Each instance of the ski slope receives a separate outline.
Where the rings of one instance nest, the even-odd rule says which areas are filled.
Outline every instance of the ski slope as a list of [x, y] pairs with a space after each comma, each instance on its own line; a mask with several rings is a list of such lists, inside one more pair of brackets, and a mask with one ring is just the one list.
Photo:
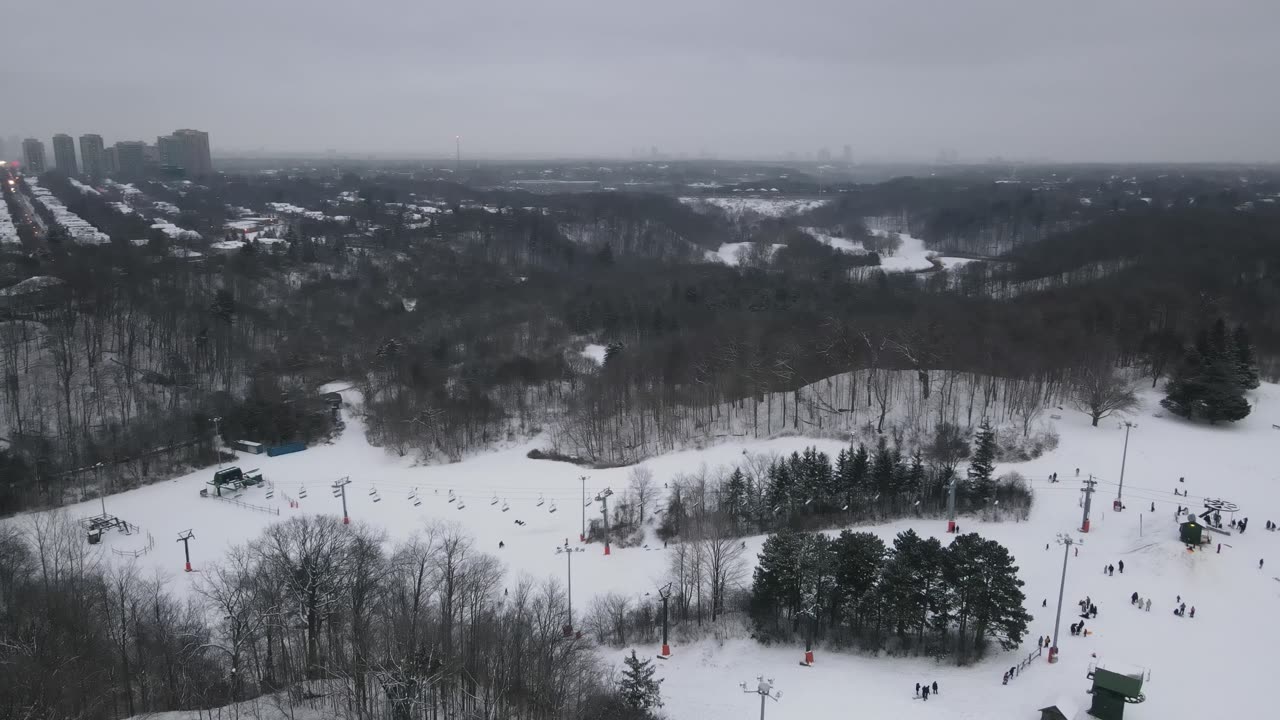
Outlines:
[[[1035, 718], [1037, 710], [1064, 696], [1087, 708], [1088, 668], [1095, 658], [1147, 667], [1146, 702], [1126, 708], [1129, 720], [1271, 717], [1269, 651], [1280, 643], [1280, 626], [1269, 621], [1280, 608], [1280, 533], [1264, 530], [1266, 520], [1280, 520], [1280, 429], [1280, 386], [1266, 385], [1250, 395], [1255, 412], [1237, 426], [1206, 427], [1159, 415], [1158, 396], [1147, 392], [1130, 436], [1121, 514], [1110, 509], [1119, 481], [1123, 433], [1113, 418], [1094, 429], [1080, 412], [1053, 410], [1061, 441], [1057, 450], [1029, 463], [999, 465], [998, 472], [1017, 470], [1033, 480], [1037, 501], [1028, 522], [990, 523], [961, 517], [961, 532], [977, 532], [1008, 545], [1021, 569], [1032, 625], [1026, 646], [963, 669], [926, 658], [878, 658], [818, 649], [815, 667], [800, 667], [803, 647], [761, 646], [747, 639], [709, 640], [683, 645], [673, 637], [674, 655], [659, 669], [669, 717], [714, 720], [755, 716], [760, 698], [742, 692], [737, 684], [765, 674], [785, 695], [767, 709], [770, 720], [833, 718]], [[466, 526], [482, 549], [506, 561], [509, 583], [520, 573], [561, 576], [565, 565], [553, 548], [578, 536], [583, 516], [583, 474], [588, 498], [607, 486], [621, 492], [630, 469], [591, 470], [524, 457], [535, 442], [442, 466], [418, 466], [367, 445], [358, 413], [359, 395], [345, 391], [347, 430], [331, 444], [276, 458], [247, 455], [237, 461], [245, 469], [259, 467], [275, 487], [272, 500], [263, 489], [249, 489], [239, 500], [279, 510], [279, 517], [198, 496], [215, 468], [106, 498], [106, 510], [143, 528], [138, 536], [104, 535], [106, 550], [137, 551], [153, 541], [154, 549], [136, 559], [106, 552], [112, 562], [133, 562], [168, 573], [172, 592], [188, 591], [199, 573], [183, 574], [178, 531], [193, 529], [192, 560], [197, 570], [218, 559], [228, 546], [251, 538], [269, 523], [300, 513], [341, 514], [329, 485], [347, 475], [351, 519], [383, 526], [393, 539], [407, 536], [426, 519], [453, 520]], [[597, 544], [574, 560], [574, 606], [586, 607], [592, 595], [612, 591], [637, 596], [653, 590], [665, 577], [665, 552], [652, 540], [647, 548], [617, 549], [606, 558]], [[1068, 566], [1058, 664], [1039, 658], [1006, 686], [1001, 674], [1035, 649], [1034, 636], [1051, 634], [1064, 553], [1054, 536], [1079, 528], [1082, 513], [1076, 470], [1099, 477], [1090, 532]], [[1180, 504], [1199, 506], [1205, 497], [1221, 497], [1238, 504], [1251, 523], [1247, 534], [1222, 538], [1222, 552], [1188, 552], [1178, 540], [1173, 510]], [[833, 454], [842, 445], [835, 441], [787, 438], [763, 442], [733, 443], [646, 460], [660, 486], [677, 473], [732, 464], [746, 451], [788, 453], [811, 444]], [[1090, 638], [1067, 634], [1076, 601], [1088, 595], [1099, 608]], [[869, 528], [886, 539], [909, 527], [949, 542], [940, 520], [903, 520]], [[914, 683], [938, 681], [941, 693], [926, 703], [912, 698]], [[1195, 620], [1172, 615], [1177, 595], [1198, 611]], [[1137, 611], [1128, 601], [1132, 592], [1154, 599], [1151, 613]], [[76, 517], [100, 513], [99, 500], [67, 508]], [[1125, 573], [1105, 576], [1102, 567], [1124, 559]], [[619, 662], [624, 651], [605, 646], [602, 656]], [[747, 539], [753, 559], [763, 538]], [[408, 496], [415, 489], [424, 502], [416, 507]], [[1044, 481], [1054, 471], [1062, 478], [1057, 485]], [[1190, 494], [1175, 498], [1175, 487]]]

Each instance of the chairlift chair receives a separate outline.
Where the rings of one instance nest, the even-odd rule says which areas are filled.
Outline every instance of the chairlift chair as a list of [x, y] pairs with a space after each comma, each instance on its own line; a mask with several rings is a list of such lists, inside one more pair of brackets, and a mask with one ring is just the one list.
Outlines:
[[368, 495], [373, 496], [377, 495], [377, 491], [376, 486], [373, 486], [369, 492]]
[[465, 502], [462, 500], [460, 498], [457, 504], [457, 510], [461, 510], [465, 508]]
[[508, 502], [504, 499], [501, 510], [503, 512], [508, 512], [510, 508]]
[[299, 495], [299, 499], [305, 499], [307, 496], [307, 492], [305, 486], [300, 486]]
[[545, 499], [541, 493], [539, 499], [535, 506], [540, 507], [545, 504]]
[[553, 500], [549, 509], [549, 513], [555, 513], [557, 510], [556, 504]]
[[499, 504], [499, 500], [495, 493], [493, 497], [491, 500], [490, 504], [491, 506]]

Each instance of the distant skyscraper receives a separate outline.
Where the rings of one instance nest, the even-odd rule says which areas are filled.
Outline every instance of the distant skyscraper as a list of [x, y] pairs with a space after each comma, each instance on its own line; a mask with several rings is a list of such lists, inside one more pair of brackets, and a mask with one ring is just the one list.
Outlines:
[[853, 160], [853, 153], [851, 145], [845, 144], [843, 147], [843, 151], [842, 155], [843, 161], [847, 164], [852, 164]]
[[159, 161], [162, 166], [173, 167], [182, 167], [181, 150], [181, 142], [170, 134], [169, 136], [158, 136], [156, 145], [159, 156]]
[[146, 143], [139, 141], [120, 141], [115, 144], [117, 170], [122, 176], [131, 177], [141, 176], [145, 172], [146, 160]]
[[103, 155], [103, 162], [102, 167], [104, 175], [116, 175], [119, 171], [119, 161], [117, 149], [114, 145], [104, 148]]
[[817, 155], [817, 161], [826, 163], [830, 161], [832, 157], [831, 152], [828, 148], [823, 147], [818, 150]]
[[29, 138], [24, 140], [22, 144], [23, 154], [23, 171], [29, 174], [42, 174], [47, 168], [44, 143], [39, 140], [34, 138]]
[[96, 134], [86, 134], [79, 137], [81, 163], [85, 174], [94, 178], [101, 178], [105, 173], [106, 169], [105, 165], [103, 140], [101, 136]]
[[71, 176], [79, 173], [75, 149], [75, 140], [68, 134], [55, 134], [52, 140], [55, 163], [56, 168], [61, 172]]
[[208, 132], [190, 129], [179, 129], [174, 132], [172, 136], [178, 144], [179, 165], [184, 169], [189, 176], [204, 176], [212, 173], [211, 156]]

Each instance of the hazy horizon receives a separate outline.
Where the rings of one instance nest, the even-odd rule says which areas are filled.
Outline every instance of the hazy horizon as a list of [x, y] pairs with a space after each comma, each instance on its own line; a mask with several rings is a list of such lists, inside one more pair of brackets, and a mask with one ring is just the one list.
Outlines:
[[634, 152], [773, 161], [792, 151], [801, 159], [826, 147], [837, 161], [847, 143], [856, 161], [923, 161], [952, 150], [963, 163], [985, 161], [1266, 163], [1280, 161], [1280, 100], [1271, 89], [1280, 73], [1280, 49], [1271, 37], [1280, 26], [1280, 4], [1270, 0], [1131, 0], [1121, 3], [1091, 0], [1055, 7], [1015, 0], [971, 0], [967, 2], [801, 0], [782, 9], [759, 0], [661, 1], [616, 7], [586, 0], [493, 1], [455, 6], [388, 0], [358, 7], [316, 0], [255, 3], [233, 0], [201, 6], [133, 0], [111, 4], [66, 0], [3, 9], [9, 60], [0, 70], [6, 106], [0, 137], [97, 132], [108, 141], [153, 138], [185, 126], [209, 131], [214, 154], [452, 157], [454, 135], [462, 135], [464, 156], [490, 158], [630, 158]]

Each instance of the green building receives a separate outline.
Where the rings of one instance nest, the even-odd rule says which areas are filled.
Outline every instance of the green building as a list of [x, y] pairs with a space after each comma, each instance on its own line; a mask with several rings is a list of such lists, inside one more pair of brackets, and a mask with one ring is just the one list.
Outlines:
[[1117, 666], [1105, 667], [1100, 664], [1093, 667], [1087, 676], [1093, 680], [1092, 699], [1089, 714], [1101, 720], [1122, 720], [1126, 703], [1142, 703], [1146, 697], [1141, 693], [1145, 671], [1140, 668], [1128, 668]]
[[1204, 531], [1204, 527], [1192, 515], [1192, 519], [1185, 521], [1180, 524], [1180, 538], [1183, 543], [1197, 546], [1203, 543]]

